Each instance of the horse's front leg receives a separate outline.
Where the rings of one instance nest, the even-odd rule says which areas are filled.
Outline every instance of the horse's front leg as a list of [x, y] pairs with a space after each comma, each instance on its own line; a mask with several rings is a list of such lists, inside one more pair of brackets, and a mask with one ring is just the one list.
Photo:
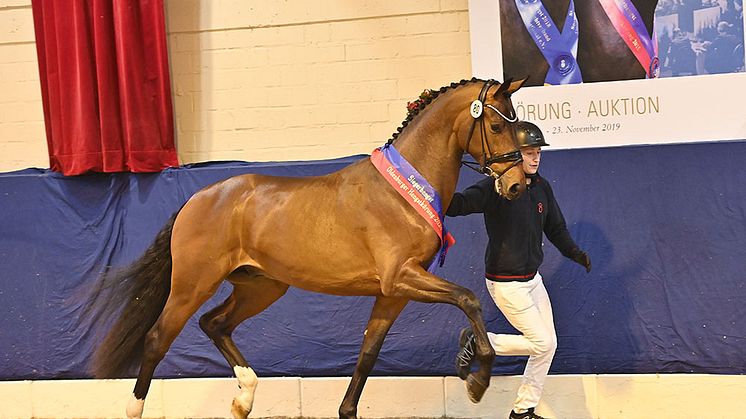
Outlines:
[[475, 336], [476, 346], [476, 358], [480, 364], [479, 370], [468, 375], [466, 382], [467, 392], [471, 402], [478, 403], [481, 399], [489, 385], [495, 353], [488, 339], [486, 329], [484, 324], [480, 302], [471, 290], [445, 280], [428, 272], [416, 261], [411, 260], [404, 264], [397, 275], [392, 276], [394, 283], [384, 284], [384, 289], [389, 291], [383, 294], [428, 303], [445, 303], [457, 306], [465, 313], [469, 320]]
[[356, 367], [346, 393], [339, 409], [339, 418], [350, 419], [357, 417], [357, 406], [365, 383], [376, 361], [386, 335], [395, 320], [409, 301], [405, 299], [385, 297], [377, 297], [368, 322]]

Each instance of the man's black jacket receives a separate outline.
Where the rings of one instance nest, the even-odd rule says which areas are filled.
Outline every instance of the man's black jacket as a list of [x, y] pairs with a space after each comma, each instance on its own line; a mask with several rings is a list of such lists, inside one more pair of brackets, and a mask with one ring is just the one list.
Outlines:
[[486, 277], [498, 280], [510, 280], [512, 276], [529, 277], [536, 273], [543, 260], [542, 231], [564, 256], [570, 258], [581, 251], [570, 236], [563, 216], [548, 182], [538, 175], [534, 175], [525, 192], [517, 199], [510, 201], [496, 193], [493, 178], [486, 178], [467, 188], [461, 193], [455, 193], [446, 213], [449, 216], [458, 216], [476, 213], [483, 213], [489, 240], [485, 257]]

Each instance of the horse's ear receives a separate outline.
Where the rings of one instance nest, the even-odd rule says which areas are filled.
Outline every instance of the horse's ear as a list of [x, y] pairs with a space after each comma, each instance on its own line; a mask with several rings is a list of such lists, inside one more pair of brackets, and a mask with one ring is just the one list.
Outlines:
[[[529, 78], [529, 76], [528, 76], [524, 78], [510, 83], [510, 84], [507, 90], [507, 94], [510, 95], [522, 87], [526, 82]], [[508, 84], [507, 81], [506, 84]]]
[[513, 78], [509, 78], [506, 80], [501, 84], [500, 84], [498, 88], [493, 95], [493, 96], [496, 100], [500, 95], [504, 95], [509, 94], [508, 89], [511, 84]]

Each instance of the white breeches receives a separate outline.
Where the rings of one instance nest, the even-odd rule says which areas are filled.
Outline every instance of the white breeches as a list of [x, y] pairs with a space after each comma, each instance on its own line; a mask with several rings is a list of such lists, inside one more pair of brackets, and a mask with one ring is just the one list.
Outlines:
[[487, 288], [495, 303], [506, 318], [522, 335], [487, 333], [491, 344], [497, 355], [508, 356], [519, 356], [528, 355], [529, 357], [514, 406], [514, 410], [519, 413], [537, 405], [557, 346], [557, 342], [551, 304], [539, 272], [528, 282], [497, 282], [486, 279]]

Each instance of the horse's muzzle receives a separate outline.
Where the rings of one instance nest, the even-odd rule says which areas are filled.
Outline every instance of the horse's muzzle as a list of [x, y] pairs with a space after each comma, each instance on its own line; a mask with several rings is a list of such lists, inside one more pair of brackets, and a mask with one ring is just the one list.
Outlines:
[[525, 184], [524, 184], [517, 180], [512, 181], [505, 178], [496, 178], [495, 181], [495, 189], [498, 194], [504, 197], [509, 200], [512, 200], [518, 197], [525, 189]]
[[518, 197], [525, 190], [525, 186], [518, 182], [514, 182], [508, 187], [506, 192], [504, 195], [506, 199], [511, 200], [512, 200]]

